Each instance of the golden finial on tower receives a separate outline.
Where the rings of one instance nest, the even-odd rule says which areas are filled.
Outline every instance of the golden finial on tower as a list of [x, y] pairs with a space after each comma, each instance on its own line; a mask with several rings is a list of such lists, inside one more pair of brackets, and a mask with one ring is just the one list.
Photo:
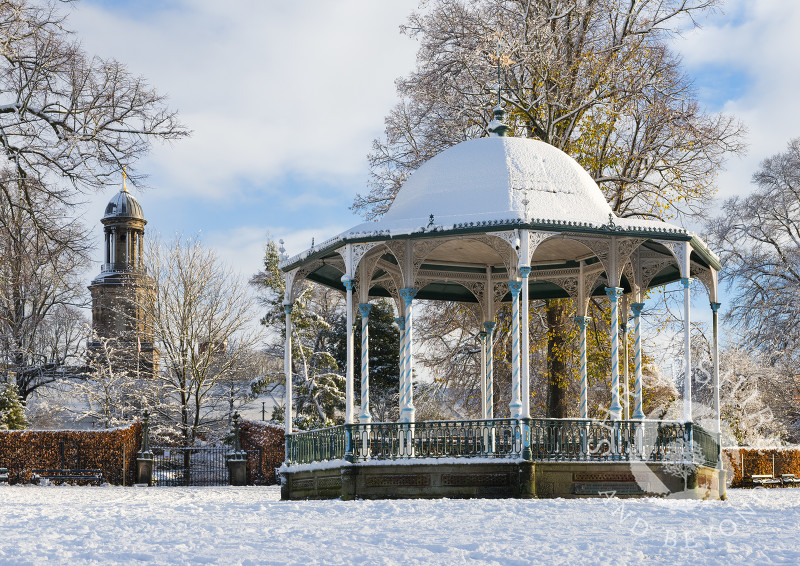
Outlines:
[[123, 180], [123, 192], [128, 192], [126, 184], [126, 177], [127, 179], [126, 172], [126, 168], [127, 167], [123, 166], [123, 172], [122, 170]]

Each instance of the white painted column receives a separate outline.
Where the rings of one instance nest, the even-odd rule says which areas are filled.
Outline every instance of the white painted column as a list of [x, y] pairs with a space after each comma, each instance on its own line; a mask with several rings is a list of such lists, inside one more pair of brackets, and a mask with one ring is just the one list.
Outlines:
[[481, 399], [481, 418], [486, 418], [485, 416], [487, 412], [487, 392], [486, 388], [487, 378], [487, 368], [486, 364], [487, 356], [487, 334], [484, 330], [478, 333], [478, 338], [480, 342], [480, 377]]
[[581, 419], [588, 419], [588, 379], [587, 356], [587, 340], [586, 331], [588, 322], [591, 320], [590, 317], [582, 316], [578, 316], [574, 319], [579, 326], [580, 360], [580, 402], [579, 413]]
[[493, 334], [496, 322], [484, 322], [484, 326], [486, 333], [486, 341], [487, 345], [486, 352], [486, 374], [485, 395], [487, 402], [486, 411], [483, 418], [488, 419], [493, 419], [494, 412], [493, 411]]
[[719, 371], [718, 327], [718, 311], [721, 305], [719, 302], [711, 302], [710, 304], [712, 311], [712, 329], [713, 333], [712, 342], [712, 350], [713, 372], [712, 376], [713, 398], [713, 406], [716, 424], [716, 432], [721, 433], [721, 417], [720, 394]]
[[346, 289], [346, 377], [345, 424], [352, 424], [355, 422], [354, 413], [354, 342], [353, 299], [353, 280], [347, 274], [341, 279]]
[[510, 281], [509, 286], [512, 296], [512, 398], [509, 406], [510, 412], [512, 418], [520, 418], [522, 409], [520, 377], [520, 322], [519, 299], [522, 283], [518, 281]]
[[359, 423], [371, 423], [371, 417], [369, 403], [369, 316], [372, 305], [369, 303], [362, 303], [358, 305], [362, 323], [361, 350], [361, 410], [359, 416]]
[[405, 392], [404, 396], [406, 401], [401, 418], [401, 422], [414, 422], [415, 418], [415, 408], [413, 402], [413, 311], [412, 302], [417, 292], [416, 289], [409, 288], [400, 290], [405, 306], [405, 326], [404, 330], [405, 338]]
[[685, 374], [684, 385], [684, 422], [692, 422], [692, 397], [691, 384], [692, 380], [691, 369], [691, 329], [690, 294], [691, 278], [685, 277], [680, 280], [684, 288], [684, 370]]
[[622, 373], [623, 379], [623, 397], [624, 401], [623, 406], [624, 411], [623, 415], [625, 420], [629, 420], [631, 412], [630, 409], [629, 364], [628, 316], [628, 295], [623, 294], [620, 303], [620, 316], [621, 320], [622, 340], [624, 352], [623, 360], [623, 369]]
[[611, 304], [611, 370], [612, 374], [611, 385], [612, 402], [609, 411], [609, 415], [612, 420], [620, 420], [622, 416], [622, 408], [620, 404], [619, 393], [619, 323], [618, 300], [624, 290], [619, 287], [610, 287], [605, 289]]
[[634, 317], [634, 353], [635, 375], [635, 409], [632, 418], [638, 420], [646, 418], [643, 412], [642, 370], [641, 333], [640, 327], [641, 321], [641, 313], [645, 305], [642, 301], [641, 303], [632, 303], [631, 307]]
[[398, 385], [399, 388], [398, 395], [399, 415], [397, 420], [402, 421], [403, 411], [406, 405], [405, 392], [405, 320], [403, 315], [394, 319], [400, 333], [399, 350], [399, 361], [398, 370], [399, 368]]
[[485, 343], [486, 348], [485, 371], [486, 378], [482, 388], [484, 388], [482, 396], [486, 401], [482, 415], [482, 419], [493, 419], [493, 332], [495, 327], [494, 298], [494, 282], [492, 276], [492, 266], [486, 266], [485, 299], [486, 303], [485, 308], [487, 321], [483, 321], [483, 327], [486, 334]]
[[291, 312], [294, 305], [285, 301], [283, 305], [285, 313], [285, 349], [284, 362], [285, 384], [285, 432], [287, 435], [292, 433], [293, 429], [292, 412], [292, 330]]
[[721, 416], [720, 393], [719, 368], [719, 355], [718, 346], [719, 342], [718, 329], [718, 311], [721, 306], [719, 302], [712, 301], [710, 304], [712, 311], [712, 327], [713, 331], [712, 346], [713, 372], [712, 376], [713, 398], [713, 405], [718, 445], [717, 463], [719, 494], [721, 499], [727, 499], [726, 488], [726, 473], [724, 469], [722, 461], [721, 438]]
[[[529, 326], [529, 295], [528, 278], [531, 271], [530, 267], [524, 266], [519, 268], [522, 278], [521, 296], [522, 300], [520, 313], [521, 321], [520, 338], [521, 360], [521, 398], [522, 403], [520, 417], [525, 418], [530, 418], [530, 369]], [[527, 242], [527, 232], [525, 238]]]

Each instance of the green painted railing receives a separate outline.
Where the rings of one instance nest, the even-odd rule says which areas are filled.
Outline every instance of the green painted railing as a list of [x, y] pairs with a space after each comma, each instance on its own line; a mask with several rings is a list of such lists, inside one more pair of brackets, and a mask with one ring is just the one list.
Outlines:
[[474, 458], [519, 459], [531, 461], [628, 461], [693, 463], [715, 467], [719, 457], [718, 435], [707, 431], [698, 425], [667, 421], [599, 421], [572, 419], [494, 419], [459, 421], [433, 421], [410, 423], [380, 423], [345, 425], [286, 435], [286, 455], [288, 464], [302, 464], [341, 459], [349, 461], [421, 459], [426, 458]]
[[431, 421], [411, 423], [378, 423], [367, 425], [353, 425], [353, 461], [434, 458], [473, 458], [478, 457], [501, 458], [522, 458], [521, 424], [519, 420], [507, 419], [488, 420], [454, 421]]
[[721, 454], [720, 435], [706, 430], [702, 427], [698, 425], [689, 425], [692, 435], [694, 455], [693, 461], [711, 467], [716, 467], [720, 460]]
[[333, 427], [301, 432], [286, 436], [286, 461], [294, 464], [320, 462], [345, 458], [346, 429], [344, 424]]

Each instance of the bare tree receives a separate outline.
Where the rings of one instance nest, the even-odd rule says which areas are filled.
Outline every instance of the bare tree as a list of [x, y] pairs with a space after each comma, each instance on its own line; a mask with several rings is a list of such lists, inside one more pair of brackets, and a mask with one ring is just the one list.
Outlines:
[[[793, 381], [780, 368], [770, 365], [764, 354], [731, 346], [720, 352], [720, 406], [724, 442], [736, 445], [749, 445], [780, 444], [791, 433], [796, 438], [798, 431], [797, 423], [789, 419], [783, 410], [787, 405], [793, 405], [794, 396], [788, 395], [785, 386]], [[693, 357], [697, 360], [692, 377], [694, 389], [698, 394], [696, 400], [700, 405], [695, 417], [699, 423], [716, 418], [711, 408], [713, 364], [708, 341], [699, 335], [693, 342]], [[680, 414], [680, 403], [676, 403], [676, 414]], [[796, 383], [793, 391], [797, 395]], [[794, 415], [796, 421], [797, 413], [795, 408]]]
[[[742, 150], [743, 127], [730, 116], [706, 114], [699, 107], [689, 80], [681, 70], [679, 58], [670, 50], [667, 39], [693, 23], [693, 18], [715, 6], [716, 0], [432, 0], [411, 16], [403, 31], [420, 42], [417, 70], [397, 82], [400, 101], [386, 117], [385, 138], [374, 141], [369, 158], [371, 172], [370, 191], [355, 198], [353, 209], [372, 219], [385, 213], [407, 176], [436, 153], [467, 139], [486, 136], [492, 108], [500, 98], [507, 111], [512, 135], [542, 140], [572, 155], [593, 176], [617, 215], [659, 218], [702, 216], [714, 191], [714, 178], [728, 152]], [[566, 351], [569, 341], [566, 308], [560, 300], [550, 300], [546, 308], [551, 351]], [[558, 392], [571, 383], [565, 365], [554, 364], [551, 356], [547, 374], [550, 381], [551, 416], [566, 416], [565, 396]]]
[[427, 3], [425, 10], [412, 15], [403, 31], [420, 42], [417, 71], [397, 82], [402, 101], [386, 116], [386, 139], [375, 141], [370, 155], [371, 193], [357, 196], [353, 208], [370, 218], [383, 214], [407, 175], [438, 152], [465, 139], [486, 136], [500, 78], [501, 97], [510, 115], [513, 135], [538, 139], [556, 146], [576, 158], [598, 182], [617, 215], [662, 217], [680, 214], [702, 215], [702, 206], [714, 193], [714, 176], [727, 152], [741, 150], [742, 127], [732, 117], [706, 114], [699, 109], [689, 80], [681, 71], [678, 58], [670, 50], [665, 39], [685, 26], [688, 20], [712, 7], [717, 1], [527, 0], [437, 0]]
[[82, 323], [69, 307], [81, 305], [82, 282], [78, 276], [86, 265], [89, 246], [84, 228], [69, 216], [79, 194], [105, 186], [126, 165], [132, 178], [142, 180], [133, 168], [136, 160], [147, 152], [151, 139], [173, 140], [188, 135], [174, 111], [167, 108], [164, 96], [149, 87], [144, 79], [131, 75], [121, 63], [87, 55], [67, 26], [65, 15], [59, 10], [69, 3], [50, 1], [0, 0], [0, 251], [0, 354], [5, 372], [13, 374], [21, 396], [25, 399], [36, 389], [56, 378], [60, 369], [74, 353], [76, 331]]
[[82, 333], [83, 317], [75, 308], [83, 305], [84, 286], [81, 275], [88, 264], [89, 245], [83, 226], [69, 218], [63, 205], [49, 194], [37, 187], [22, 193], [14, 185], [5, 193], [21, 206], [10, 206], [7, 201], [0, 200], [0, 307], [0, 356], [3, 361], [3, 372], [14, 376], [21, 398], [26, 399], [38, 388], [57, 379], [60, 371], [71, 362], [75, 363]]
[[161, 246], [156, 238], [151, 239], [145, 263], [153, 284], [152, 292], [144, 295], [145, 309], [152, 314], [153, 334], [161, 355], [162, 367], [155, 377], [163, 384], [161, 404], [157, 408], [163, 419], [177, 424], [182, 442], [188, 446], [198, 440], [198, 435], [225, 418], [226, 413], [218, 411], [220, 383], [240, 370], [258, 337], [250, 325], [253, 304], [245, 284], [208, 249], [195, 240], [187, 240], [177, 237], [167, 244]]
[[69, 384], [69, 395], [73, 400], [68, 409], [79, 421], [90, 419], [93, 424], [102, 428], [110, 428], [130, 421], [140, 408], [136, 401], [137, 382], [131, 374], [117, 363], [119, 356], [117, 340], [100, 335], [86, 325], [84, 329], [89, 331], [90, 340], [95, 346], [92, 350], [87, 352], [87, 362], [83, 379], [72, 380]]
[[[293, 333], [292, 369], [297, 425], [302, 428], [313, 428], [331, 423], [344, 406], [344, 368], [340, 367], [335, 358], [336, 341], [332, 331], [344, 314], [344, 301], [340, 292], [306, 281], [296, 299], [291, 313]], [[273, 240], [268, 240], [265, 250], [264, 270], [254, 275], [250, 282], [259, 292], [259, 301], [267, 311], [260, 321], [267, 327], [274, 330], [274, 339], [267, 349], [276, 357], [283, 357], [283, 339], [285, 335], [284, 313], [282, 305], [285, 289], [283, 277], [278, 267], [279, 259], [278, 249]], [[272, 419], [283, 420], [280, 411], [274, 411]]]
[[800, 382], [796, 368], [799, 361], [800, 333], [796, 323], [800, 315], [800, 137], [788, 143], [786, 151], [765, 159], [753, 177], [754, 189], [749, 196], [732, 198], [723, 203], [722, 214], [709, 223], [710, 239], [718, 251], [724, 268], [719, 277], [728, 290], [729, 307], [723, 318], [736, 333], [740, 348], [758, 358], [761, 364], [770, 367], [772, 379], [762, 380], [761, 393], [775, 415], [796, 439], [800, 433], [800, 414], [796, 406], [800, 393]]
[[100, 187], [116, 178], [120, 169], [126, 165], [134, 182], [138, 176], [132, 166], [136, 159], [148, 151], [151, 138], [176, 139], [188, 134], [178, 121], [177, 114], [166, 107], [165, 97], [151, 88], [143, 78], [132, 76], [121, 62], [87, 55], [68, 28], [65, 16], [59, 11], [57, 2], [35, 2], [31, 0], [0, 0], [0, 143], [2, 153], [15, 175], [0, 182], [0, 189], [12, 203], [8, 187], [21, 186], [24, 190], [34, 180], [47, 189], [49, 194], [65, 203], [71, 203], [74, 193]]
[[800, 137], [789, 143], [786, 151], [764, 160], [753, 178], [755, 189], [748, 197], [733, 197], [723, 204], [722, 214], [709, 223], [710, 238], [725, 267], [721, 274], [721, 281], [726, 284], [729, 294], [730, 307], [725, 314], [725, 320], [741, 334], [742, 341], [766, 355], [771, 363], [784, 362], [789, 366], [797, 368], [800, 334], [797, 321], [800, 316]]

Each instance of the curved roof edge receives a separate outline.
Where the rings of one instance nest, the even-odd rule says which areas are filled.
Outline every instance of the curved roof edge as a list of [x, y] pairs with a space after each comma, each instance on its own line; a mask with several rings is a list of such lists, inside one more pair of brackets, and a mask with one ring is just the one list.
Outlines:
[[719, 257], [711, 251], [707, 244], [697, 235], [677, 226], [657, 221], [634, 220], [631, 226], [624, 226], [630, 219], [616, 218], [614, 223], [601, 226], [587, 225], [580, 226], [558, 221], [539, 223], [535, 221], [525, 223], [519, 219], [493, 223], [464, 223], [446, 228], [438, 225], [420, 226], [417, 230], [401, 233], [393, 233], [388, 230], [358, 230], [358, 228], [367, 227], [372, 223], [364, 223], [325, 241], [320, 244], [280, 261], [279, 268], [286, 273], [310, 260], [320, 257], [349, 243], [363, 243], [390, 240], [412, 239], [450, 235], [470, 234], [519, 229], [526, 229], [563, 234], [634, 237], [656, 240], [690, 241], [693, 250], [718, 271], [722, 268]]

